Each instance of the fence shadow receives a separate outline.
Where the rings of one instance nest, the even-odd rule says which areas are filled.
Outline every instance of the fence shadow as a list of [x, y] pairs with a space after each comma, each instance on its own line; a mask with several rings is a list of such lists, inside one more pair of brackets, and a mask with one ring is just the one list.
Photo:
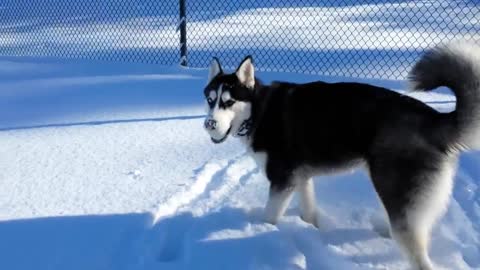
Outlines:
[[5, 221], [0, 221], [0, 243], [1, 265], [6, 269], [28, 270], [33, 269], [69, 269], [73, 270], [96, 269], [127, 269], [138, 260], [134, 256], [133, 244], [139, 235], [143, 234], [147, 226], [151, 223], [152, 217], [146, 213], [131, 214], [103, 215], [69, 216], [39, 218]]

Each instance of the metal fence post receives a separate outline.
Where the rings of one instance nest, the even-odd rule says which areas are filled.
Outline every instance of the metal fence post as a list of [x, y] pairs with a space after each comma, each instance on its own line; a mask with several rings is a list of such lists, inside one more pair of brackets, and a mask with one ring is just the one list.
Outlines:
[[187, 39], [186, 34], [187, 36], [186, 29], [186, 0], [179, 0], [180, 2], [180, 22], [179, 26], [180, 32], [180, 65], [183, 66], [187, 66]]

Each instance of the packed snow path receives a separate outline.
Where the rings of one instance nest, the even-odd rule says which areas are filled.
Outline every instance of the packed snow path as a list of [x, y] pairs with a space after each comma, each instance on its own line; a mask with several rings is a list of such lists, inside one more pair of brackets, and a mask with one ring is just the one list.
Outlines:
[[[320, 230], [301, 221], [296, 200], [276, 226], [262, 222], [262, 210], [266, 200], [268, 184], [261, 172], [240, 143], [231, 137], [222, 145], [213, 145], [202, 128], [203, 112], [202, 88], [206, 80], [206, 71], [144, 65], [95, 62], [74, 62], [19, 58], [0, 58], [0, 269], [293, 269], [409, 269], [396, 246], [385, 231], [384, 215], [366, 174], [360, 170], [339, 175], [317, 178], [315, 182], [319, 209], [322, 213]], [[462, 156], [455, 183], [454, 197], [445, 216], [434, 230], [431, 253], [433, 260], [445, 269], [480, 269], [480, 156], [477, 152]], [[453, 110], [455, 100], [449, 93], [417, 95], [441, 111]], [[320, 79], [333, 81], [346, 79], [290, 74], [258, 73], [266, 82], [280, 77], [299, 82]], [[405, 82], [362, 80], [398, 90], [404, 89]]]

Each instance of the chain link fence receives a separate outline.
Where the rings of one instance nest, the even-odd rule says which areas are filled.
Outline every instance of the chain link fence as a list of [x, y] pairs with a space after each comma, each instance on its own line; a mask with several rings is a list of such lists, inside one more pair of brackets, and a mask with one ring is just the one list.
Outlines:
[[[356, 1], [350, 0], [328, 1], [301, 0], [297, 1], [271, 0], [238, 1], [234, 0], [185, 0], [186, 20], [180, 20], [181, 0], [158, 1], [154, 0], [3, 0], [0, 4], [0, 55], [45, 56], [153, 63], [165, 65], [175, 65], [181, 62], [191, 67], [206, 67], [213, 56], [219, 57], [226, 68], [234, 68], [247, 53], [253, 55], [258, 69], [265, 71], [284, 71], [339, 76], [381, 78], [404, 78], [410, 66], [424, 50], [438, 43], [461, 38], [473, 40], [480, 40], [480, 0], [431, 0], [427, 1], [371, 0]], [[181, 45], [187, 57], [180, 58]], [[182, 32], [186, 42], [180, 42]]]
[[163, 1], [151, 0], [52, 0], [1, 0], [0, 5], [0, 55], [44, 56], [121, 61], [130, 61], [170, 65], [178, 63], [179, 39], [176, 29], [179, 15], [178, 0]]

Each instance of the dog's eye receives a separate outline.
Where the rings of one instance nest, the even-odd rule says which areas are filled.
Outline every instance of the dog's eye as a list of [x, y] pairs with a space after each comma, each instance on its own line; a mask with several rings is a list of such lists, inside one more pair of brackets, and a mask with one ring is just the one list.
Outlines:
[[212, 103], [213, 101], [213, 99], [209, 97], [208, 96], [207, 101], [208, 103]]
[[231, 106], [236, 102], [234, 100], [229, 100], [225, 102], [225, 105], [227, 106]]

